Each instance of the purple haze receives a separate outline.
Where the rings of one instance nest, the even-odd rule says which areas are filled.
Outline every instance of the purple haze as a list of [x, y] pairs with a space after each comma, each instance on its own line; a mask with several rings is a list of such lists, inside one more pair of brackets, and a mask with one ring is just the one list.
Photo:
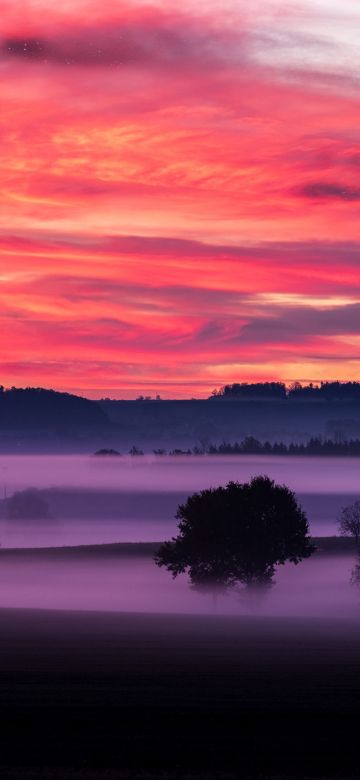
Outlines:
[[[195, 490], [226, 483], [230, 479], [244, 481], [257, 474], [267, 474], [296, 491], [309, 518], [312, 535], [335, 535], [337, 527], [337, 517], [342, 506], [357, 497], [359, 485], [360, 460], [335, 458], [237, 457], [164, 457], [149, 456], [112, 458], [104, 459], [80, 456], [0, 456], [0, 494], [9, 496], [18, 490], [31, 487], [68, 492], [68, 506], [55, 507], [52, 520], [40, 523], [0, 521], [0, 541], [4, 547], [52, 546], [105, 543], [119, 541], [157, 541], [171, 536], [176, 530], [175, 512], [179, 502]], [[76, 491], [78, 498], [82, 494], [82, 504], [77, 503], [73, 511], [70, 491]], [[109, 496], [113, 496], [113, 502], [109, 504]]]
[[356, 560], [351, 555], [335, 556], [318, 555], [296, 566], [289, 564], [278, 569], [273, 588], [259, 599], [235, 593], [219, 597], [215, 606], [211, 594], [200, 594], [190, 589], [186, 575], [174, 580], [165, 570], [157, 568], [151, 558], [138, 558], [91, 556], [67, 557], [65, 553], [56, 558], [35, 552], [2, 560], [0, 568], [0, 607], [16, 607], [136, 612], [211, 613], [215, 611], [226, 614], [282, 616], [335, 617], [360, 617], [360, 590], [350, 583], [351, 572]]
[[[230, 479], [244, 481], [257, 474], [267, 474], [296, 491], [308, 515], [313, 535], [334, 535], [337, 529], [336, 520], [341, 506], [358, 495], [360, 459], [259, 457], [127, 457], [108, 459], [79, 456], [0, 456], [0, 490], [3, 497], [25, 488], [33, 487], [46, 490], [57, 496], [58, 513], [45, 522], [0, 520], [0, 540], [3, 547], [33, 547], [90, 544], [125, 541], [160, 541], [171, 536], [176, 530], [175, 512], [179, 501], [195, 490], [226, 483]], [[0, 607], [39, 607], [148, 612], [212, 612], [211, 597], [192, 592], [185, 576], [174, 582], [166, 571], [158, 569], [150, 558], [104, 557], [102, 553], [87, 557], [58, 553], [54, 556], [35, 552], [3, 554], [0, 569]], [[248, 614], [331, 616], [358, 616], [360, 612], [360, 592], [350, 584], [351, 571], [355, 563], [354, 556], [319, 554], [297, 566], [287, 565], [278, 569], [275, 587], [260, 601], [233, 594], [219, 599], [217, 609], [225, 613]]]

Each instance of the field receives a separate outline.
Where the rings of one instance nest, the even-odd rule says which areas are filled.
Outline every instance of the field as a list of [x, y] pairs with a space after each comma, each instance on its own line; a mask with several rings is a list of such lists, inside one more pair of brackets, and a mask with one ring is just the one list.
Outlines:
[[193, 772], [227, 771], [249, 775], [323, 776], [356, 775], [358, 758], [358, 726], [360, 714], [360, 622], [337, 620], [243, 618], [175, 615], [111, 614], [21, 610], [1, 610], [0, 615], [1, 765], [5, 767], [63, 767], [67, 775], [68, 769], [147, 770], [158, 777], [171, 767], [181, 777]]
[[[121, 542], [102, 544], [54, 547], [4, 548], [0, 550], [0, 560], [18, 560], [35, 557], [41, 560], [78, 558], [85, 557], [104, 558], [108, 557], [141, 558], [152, 558], [162, 542]], [[349, 554], [354, 555], [356, 550], [353, 539], [349, 537], [331, 536], [333, 537], [312, 537], [313, 542], [317, 549], [315, 554]]]
[[[261, 777], [265, 778], [358, 777], [358, 731], [360, 719], [360, 624], [355, 603], [351, 617], [334, 608], [334, 616], [300, 616], [215, 614], [158, 613], [155, 600], [152, 611], [136, 612], [0, 608], [0, 689], [1, 779], [114, 780], [138, 779], [203, 780]], [[25, 577], [21, 594], [38, 578], [41, 591], [49, 571], [63, 572], [65, 579], [82, 565], [100, 581], [112, 565], [129, 566], [152, 557], [158, 544], [115, 544], [72, 548], [0, 550], [1, 588], [9, 587], [8, 572]], [[356, 553], [352, 540], [333, 537], [315, 539], [318, 549], [313, 562], [348, 560], [349, 571]], [[47, 581], [52, 589], [59, 574]], [[72, 579], [69, 592], [75, 593]]]

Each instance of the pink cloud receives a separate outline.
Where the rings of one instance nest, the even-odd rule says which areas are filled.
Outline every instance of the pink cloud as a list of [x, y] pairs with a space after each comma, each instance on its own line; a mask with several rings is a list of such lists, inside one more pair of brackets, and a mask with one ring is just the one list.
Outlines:
[[106, 386], [111, 386], [116, 364], [125, 368], [115, 381], [131, 387], [131, 370], [146, 383], [154, 380], [154, 367], [167, 382], [211, 389], [217, 376], [224, 380], [255, 376], [294, 377], [320, 363], [325, 376], [331, 376], [338, 357], [337, 376], [353, 375], [359, 300], [359, 264], [358, 175], [360, 148], [358, 143], [359, 105], [352, 67], [346, 67], [341, 42], [336, 43], [336, 24], [329, 23], [328, 38], [322, 32], [318, 14], [307, 20], [302, 3], [293, 16], [284, 2], [275, 3], [277, 13], [264, 14], [262, 3], [249, 7], [229, 3], [226, 15], [213, 0], [201, 14], [196, 4], [187, 1], [179, 12], [160, 2], [148, 7], [137, 1], [110, 6], [84, 0], [64, 5], [27, 0], [15, 5], [0, 0], [2, 75], [1, 149], [2, 183], [0, 226], [2, 327], [9, 346], [5, 346], [6, 379], [11, 385], [11, 374], [34, 364], [47, 382], [58, 381], [54, 352], [67, 387], [73, 386], [76, 361], [81, 358], [82, 371], [76, 373], [76, 387], [92, 386], [98, 370]]

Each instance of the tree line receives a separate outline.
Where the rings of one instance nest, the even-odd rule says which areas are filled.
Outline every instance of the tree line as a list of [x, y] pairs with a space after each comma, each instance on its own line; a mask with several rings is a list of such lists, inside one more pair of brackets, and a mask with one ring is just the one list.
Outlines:
[[354, 381], [341, 382], [339, 381], [323, 381], [318, 384], [312, 383], [303, 386], [300, 382], [294, 382], [288, 387], [282, 382], [244, 383], [233, 383], [224, 385], [220, 389], [214, 390], [209, 400], [229, 400], [234, 399], [251, 400], [317, 400], [321, 401], [338, 400], [360, 400], [360, 382]]
[[224, 441], [219, 444], [197, 445], [190, 449], [183, 450], [178, 448], [171, 450], [167, 453], [164, 449], [152, 450], [155, 455], [164, 455], [168, 454], [173, 456], [188, 455], [286, 455], [296, 456], [317, 455], [353, 457], [360, 456], [360, 439], [354, 439], [346, 441], [336, 441], [319, 437], [311, 437], [307, 443], [290, 443], [276, 442], [272, 443], [268, 441], [262, 442], [249, 435], [243, 441], [231, 443]]
[[[311, 437], [307, 443], [299, 443], [293, 442], [288, 444], [281, 442], [261, 442], [250, 435], [242, 441], [232, 443], [224, 441], [219, 444], [197, 445], [188, 449], [176, 448], [169, 450], [162, 448], [153, 448], [152, 453], [157, 456], [195, 456], [230, 455], [263, 455], [312, 456], [316, 455], [327, 456], [360, 457], [360, 439], [354, 439], [343, 441], [336, 441], [319, 437]], [[95, 456], [121, 456], [120, 451], [109, 448], [103, 448], [95, 452]], [[132, 446], [128, 454], [134, 457], [145, 455], [144, 451], [136, 446]]]
[[251, 436], [245, 438], [242, 442], [211, 444], [205, 448], [193, 447], [193, 454], [222, 455], [247, 454], [252, 455], [283, 455], [298, 456], [315, 455], [338, 456], [349, 456], [353, 457], [360, 456], [360, 439], [353, 439], [345, 441], [335, 441], [330, 439], [319, 437], [311, 437], [307, 443], [299, 443], [293, 442], [288, 444], [281, 442], [276, 442], [272, 443], [268, 441], [262, 442]]

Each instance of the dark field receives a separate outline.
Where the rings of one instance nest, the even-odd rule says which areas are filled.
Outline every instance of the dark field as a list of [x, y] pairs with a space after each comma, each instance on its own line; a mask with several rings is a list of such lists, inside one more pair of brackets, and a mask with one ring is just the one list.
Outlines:
[[[51, 559], [56, 559], [89, 557], [121, 557], [152, 558], [163, 542], [126, 542], [58, 547], [0, 548], [0, 560], [26, 560], [26, 558]], [[354, 540], [350, 537], [334, 536], [330, 537], [312, 537], [312, 541], [316, 548], [316, 554], [347, 554], [356, 555], [356, 546]]]
[[2, 778], [7, 765], [18, 769], [18, 777], [26, 777], [32, 766], [65, 768], [60, 777], [73, 777], [68, 768], [81, 770], [80, 776], [91, 777], [90, 770], [146, 770], [155, 777], [171, 768], [170, 777], [191, 777], [191, 772], [231, 772], [238, 776], [358, 776], [358, 738], [360, 718], [360, 625], [355, 621], [228, 617], [111, 614], [20, 610], [0, 611], [0, 679], [1, 701], [0, 718]]

